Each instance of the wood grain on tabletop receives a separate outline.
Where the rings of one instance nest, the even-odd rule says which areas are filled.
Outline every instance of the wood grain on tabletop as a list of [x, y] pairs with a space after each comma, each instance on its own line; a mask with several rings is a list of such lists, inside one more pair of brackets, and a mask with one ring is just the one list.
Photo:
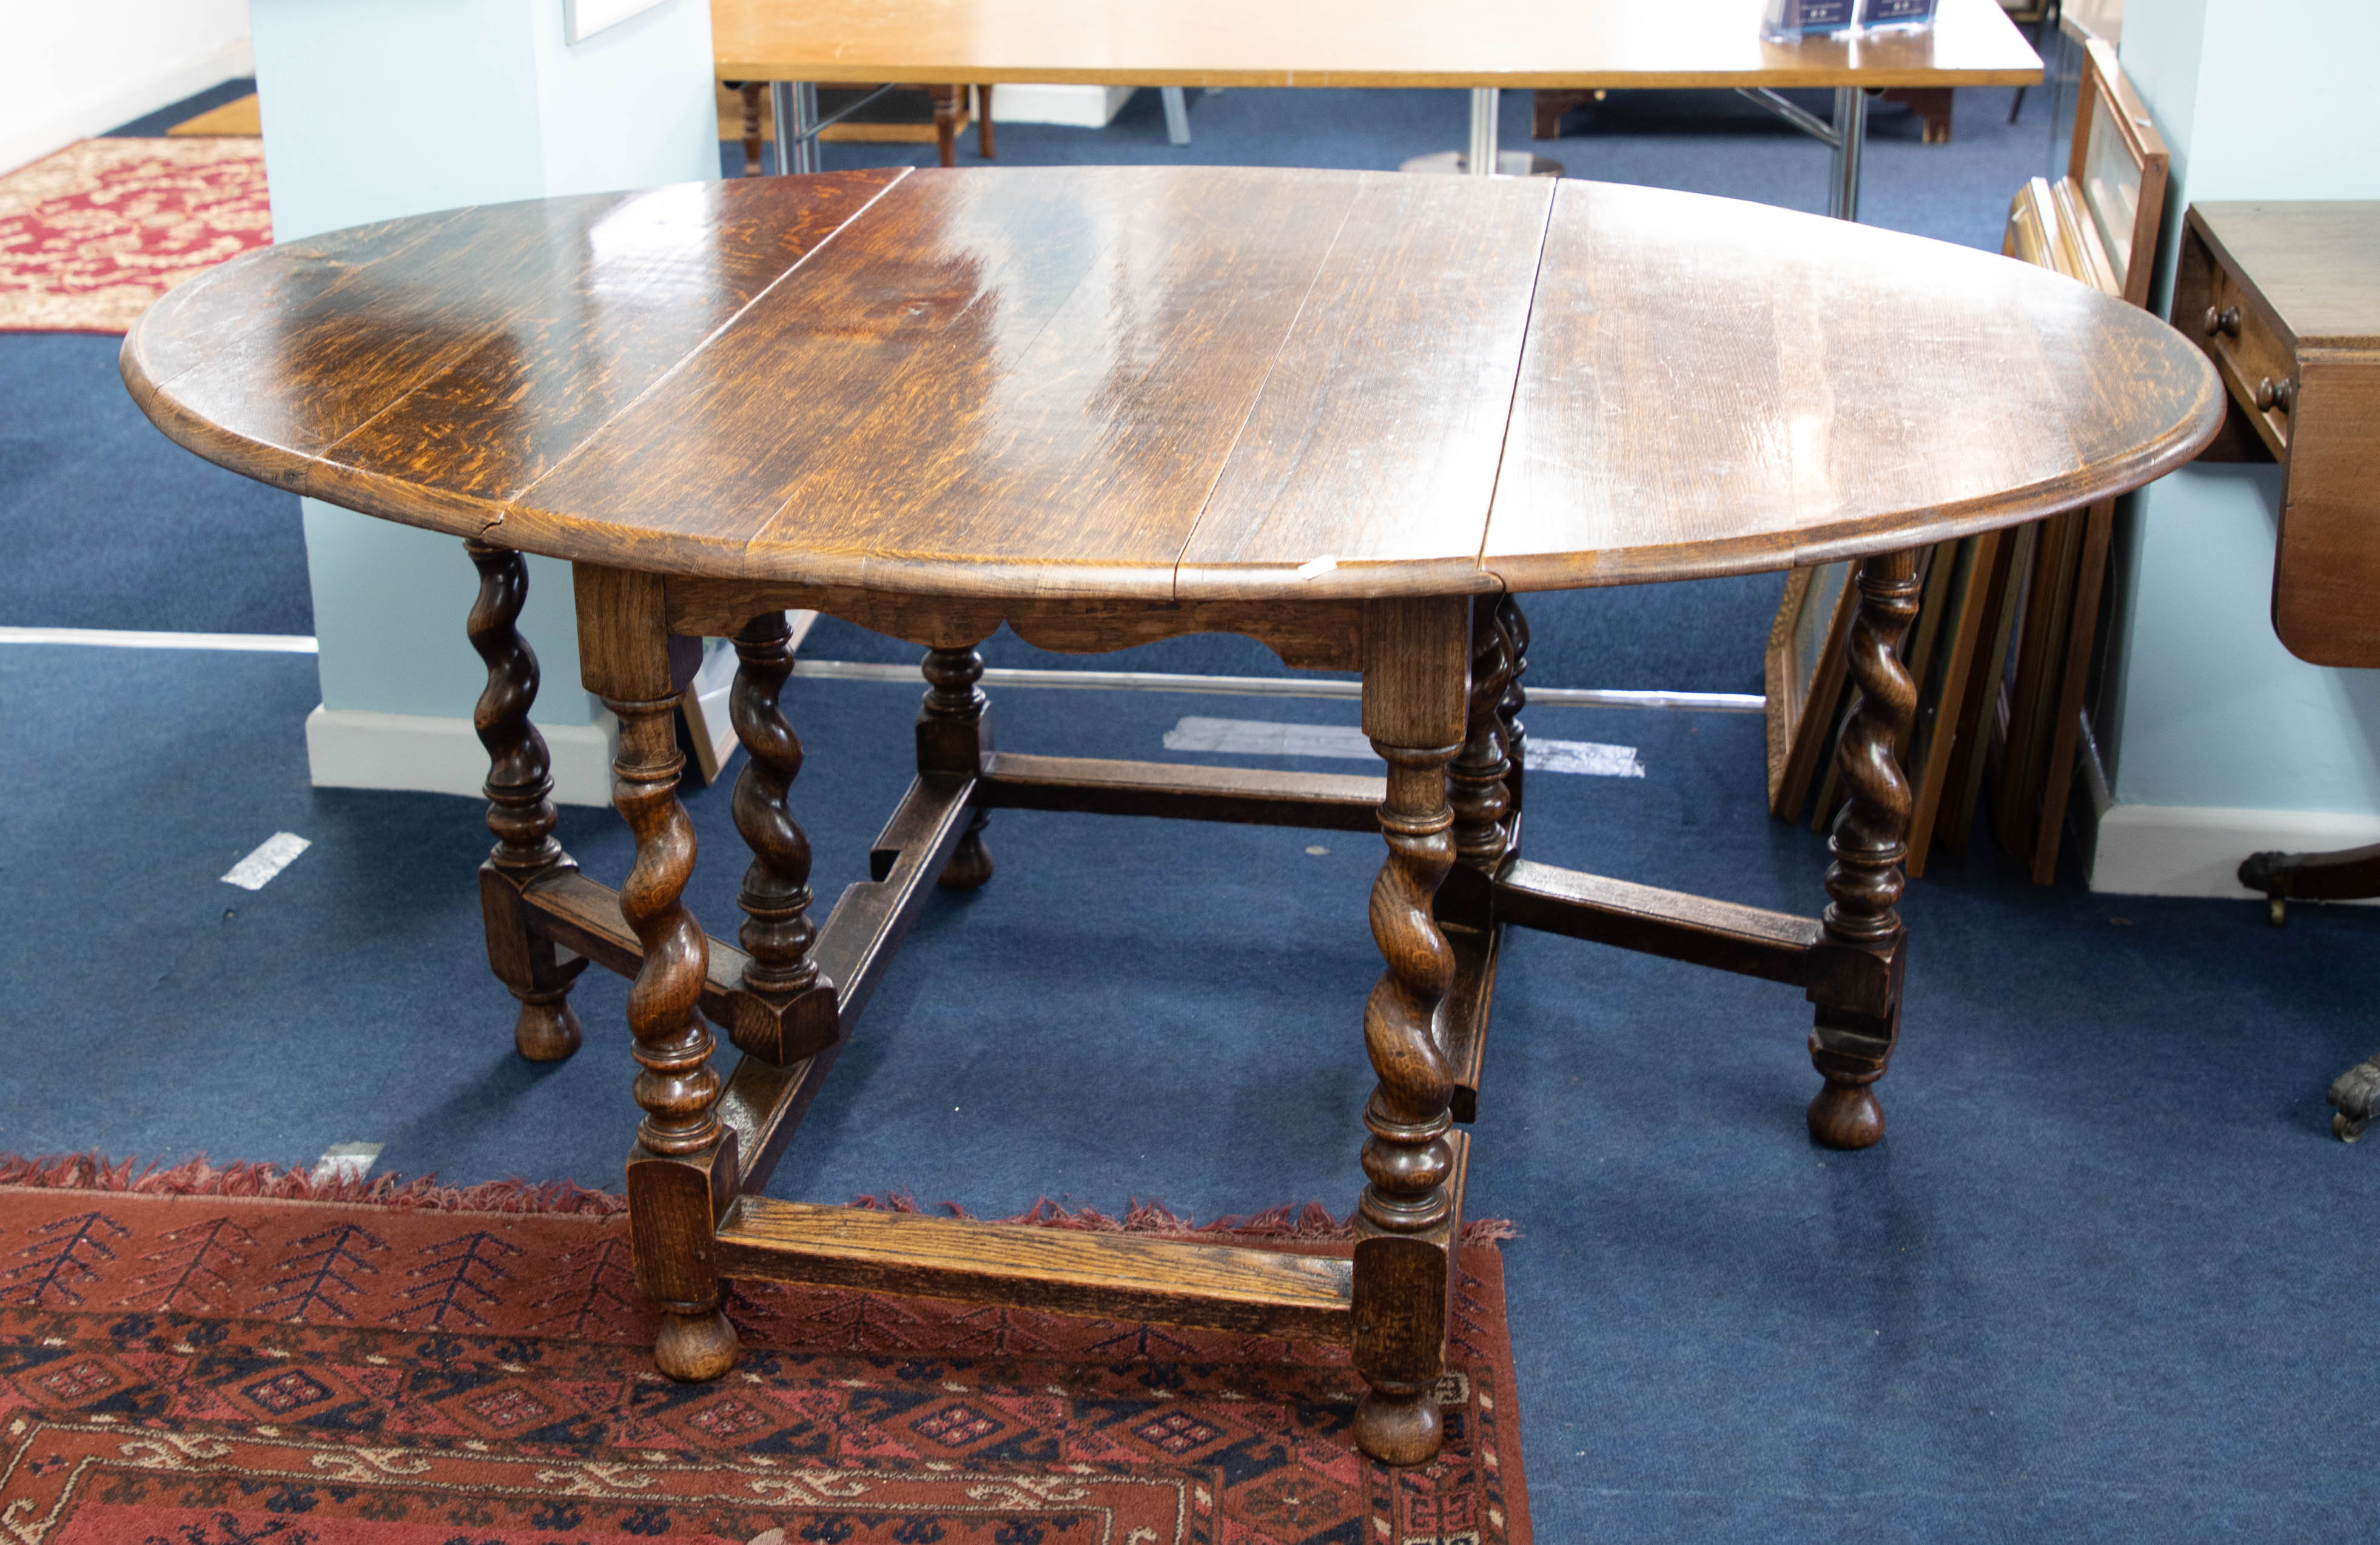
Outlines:
[[1369, 175], [1312, 286], [1181, 559], [1181, 584], [1204, 595], [1230, 594], [1243, 564], [1253, 564], [1251, 593], [1277, 591], [1280, 556], [1291, 551], [1347, 565], [1398, 563], [1411, 572], [1436, 571], [1449, 592], [1493, 588], [1477, 561], [1555, 186], [1551, 179]]
[[528, 539], [590, 518], [680, 534], [746, 574], [793, 572], [813, 582], [856, 584], [905, 566], [938, 593], [1061, 592], [1171, 597], [1174, 563], [1360, 189], [1386, 175], [1117, 167], [917, 174], [806, 269], [524, 499], [509, 522]]
[[480, 501], [504, 501], [528, 487], [903, 175], [903, 168], [832, 173], [808, 187], [802, 199], [769, 203], [725, 200], [722, 183], [680, 184], [631, 196], [605, 208], [599, 217], [549, 233], [541, 249], [521, 254], [518, 260], [543, 266], [543, 276], [520, 286], [526, 306], [505, 320], [502, 332], [407, 393], [399, 406], [360, 428], [326, 456], [325, 488], [334, 490], [341, 468], [369, 473], [392, 465], [407, 465], [410, 482]]
[[2044, 270], [1962, 247], [1756, 205], [1650, 188], [1564, 181], [1556, 200], [1483, 561], [1511, 588], [1535, 589], [1747, 572], [1934, 541], [2062, 509], [2141, 483], [2185, 463], [2220, 422], [2220, 386], [2186, 341], [2146, 313]]
[[124, 374], [145, 408], [161, 396], [183, 423], [223, 426], [261, 447], [304, 458], [303, 466], [187, 438], [184, 442], [239, 471], [339, 501], [396, 501], [417, 523], [474, 535], [501, 516], [499, 509], [902, 174], [874, 169], [804, 179], [773, 199], [738, 197], [730, 182], [470, 208], [302, 238], [209, 273], [201, 304], [157, 308], [127, 340]]
[[1995, 0], [1942, 0], [1932, 30], [1778, 46], [1758, 38], [1762, 0], [1512, 0], [1487, 6], [1419, 0], [1144, 0], [1126, 6], [1075, 0], [711, 0], [716, 71], [722, 79], [839, 79], [1267, 87], [1733, 87], [2021, 85], [2041, 80], [2041, 62]]
[[[2032, 267], [1944, 245], [1738, 201], [1579, 182], [1539, 182], [1238, 168], [1043, 168], [908, 174], [872, 199], [867, 177], [747, 179], [632, 196], [469, 210], [266, 250], [171, 291], [127, 340], [126, 377], [166, 432], [235, 469], [390, 518], [557, 556], [680, 573], [952, 596], [1336, 599], [1697, 577], [1928, 541], [2102, 498], [2183, 462], [2219, 421], [2220, 388], [2198, 349], [2143, 313]], [[638, 199], [694, 203], [700, 219], [644, 219]]]

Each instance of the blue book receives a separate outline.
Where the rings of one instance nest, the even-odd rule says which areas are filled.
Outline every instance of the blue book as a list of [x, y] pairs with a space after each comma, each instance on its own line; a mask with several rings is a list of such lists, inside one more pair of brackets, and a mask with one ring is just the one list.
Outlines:
[[1912, 29], [1931, 26], [1935, 18], [1937, 0], [1864, 0], [1860, 22], [1864, 30]]
[[[1849, 30], [1855, 21], [1856, 0], [1769, 0], [1763, 16], [1762, 37], [1773, 41], [1793, 42], [1806, 36], [1837, 33]], [[1926, 0], [1929, 13], [1932, 0]]]

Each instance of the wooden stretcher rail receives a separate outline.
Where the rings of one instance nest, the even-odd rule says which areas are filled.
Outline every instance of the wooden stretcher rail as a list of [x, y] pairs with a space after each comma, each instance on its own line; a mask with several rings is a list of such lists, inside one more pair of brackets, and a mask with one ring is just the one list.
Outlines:
[[847, 886], [820, 932], [814, 953], [822, 975], [836, 984], [844, 1034], [859, 1017], [966, 828], [980, 784], [964, 777], [928, 773], [917, 776], [870, 849], [871, 880]]
[[1819, 920], [1647, 887], [1524, 861], [1514, 861], [1492, 882], [1498, 921], [1800, 986], [1810, 1000], [1830, 1008], [1880, 1018], [1891, 1012], [1899, 997], [1905, 947], [1900, 943], [1875, 949], [1828, 940]]
[[716, 1109], [721, 1121], [734, 1132], [737, 1141], [738, 1189], [757, 1190], [765, 1186], [786, 1144], [816, 1096], [842, 1047], [839, 1042], [795, 1064], [782, 1067], [752, 1055], [740, 1057], [727, 1080]]
[[870, 849], [871, 880], [847, 886], [823, 927], [815, 948], [822, 979], [833, 983], [838, 993], [835, 1040], [801, 1060], [782, 1065], [747, 1054], [731, 1073], [717, 1108], [721, 1118], [738, 1137], [739, 1190], [758, 1190], [766, 1182], [933, 887], [967, 826], [976, 782], [964, 778], [928, 774], [917, 778]]
[[1369, 832], [1378, 830], [1378, 809], [1385, 794], [1384, 779], [1376, 778], [995, 753], [985, 759], [981, 799], [986, 807], [1081, 812]]
[[1475, 1122], [1487, 1030], [1489, 1021], [1502, 929], [1493, 925], [1484, 930], [1448, 923], [1443, 929], [1455, 958], [1454, 984], [1439, 1009], [1438, 1032], [1454, 1076], [1451, 1115], [1457, 1123]]
[[[543, 936], [623, 977], [634, 978], [642, 960], [642, 948], [622, 915], [617, 891], [570, 868], [556, 870], [531, 882], [523, 892], [534, 929]], [[715, 1023], [731, 1025], [747, 957], [740, 949], [715, 937], [710, 938], [708, 972], [700, 1001], [703, 1013]]]
[[1035, 1309], [1340, 1342], [1352, 1339], [1352, 1262], [1340, 1259], [1135, 1235], [1015, 1225], [788, 1202], [747, 1195], [735, 1201], [716, 1230], [718, 1270], [722, 1274], [1016, 1305]]
[[1811, 919], [1597, 876], [1523, 860], [1512, 863], [1495, 882], [1497, 916], [1506, 923], [1798, 985], [1808, 983], [1812, 957], [1824, 936], [1819, 922]]

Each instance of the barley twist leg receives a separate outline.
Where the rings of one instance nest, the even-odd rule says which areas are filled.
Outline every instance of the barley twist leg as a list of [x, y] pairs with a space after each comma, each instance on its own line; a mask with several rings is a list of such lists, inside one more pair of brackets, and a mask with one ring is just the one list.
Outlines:
[[[979, 653], [972, 647], [929, 649], [921, 665], [929, 684], [917, 724], [919, 770], [974, 774], [991, 745], [988, 699], [978, 685], [984, 669]], [[978, 888], [993, 875], [993, 863], [981, 835], [989, 821], [989, 811], [978, 808], [938, 882], [942, 888], [965, 890]]]
[[[710, 1064], [714, 1038], [698, 1006], [708, 969], [708, 938], [680, 899], [697, 854], [693, 827], [675, 793], [684, 759], [676, 746], [674, 718], [676, 697], [650, 701], [604, 700], [621, 723], [620, 751], [614, 765], [614, 804], [634, 833], [637, 856], [620, 893], [621, 912], [642, 947], [642, 959], [629, 991], [627, 1015], [639, 1069], [633, 1092], [644, 1114], [631, 1162], [632, 1213], [640, 1189], [638, 1161], [646, 1154], [668, 1160], [727, 1149], [715, 1108], [722, 1082]], [[656, 1366], [672, 1378], [694, 1382], [716, 1377], [735, 1361], [735, 1342], [713, 1285], [708, 1302], [660, 1295], [665, 1313], [656, 1347]], [[708, 1271], [688, 1273], [693, 1280], [708, 1280]]]
[[1821, 921], [1828, 942], [1867, 951], [1894, 962], [1892, 1001], [1882, 1015], [1819, 1005], [1810, 1043], [1811, 1059], [1827, 1082], [1808, 1109], [1809, 1132], [1822, 1145], [1844, 1150], [1869, 1147], [1883, 1136], [1883, 1115], [1871, 1088], [1888, 1065], [1899, 1029], [1898, 968], [1906, 930], [1898, 911], [1912, 803], [1911, 787], [1897, 759], [1897, 742], [1913, 716], [1917, 689], [1898, 653], [1918, 607], [1919, 587], [1913, 552], [1900, 552], [1862, 560], [1857, 578], [1861, 596], [1851, 635], [1849, 666], [1861, 697], [1840, 741], [1838, 767], [1850, 796], [1835, 825], [1825, 883], [1830, 900]]
[[547, 745], [529, 718], [540, 685], [539, 661], [516, 628], [528, 589], [526, 564], [519, 552], [468, 538], [465, 547], [481, 580], [468, 624], [468, 636], [488, 670], [488, 681], [475, 708], [474, 727], [492, 764], [482, 791], [488, 802], [486, 823], [496, 840], [481, 870], [483, 913], [492, 967], [520, 1004], [514, 1035], [519, 1055], [534, 1062], [567, 1058], [582, 1043], [582, 1029], [567, 997], [585, 961], [562, 962], [553, 944], [532, 930], [521, 894], [533, 880], [572, 864], [552, 835], [557, 820]]

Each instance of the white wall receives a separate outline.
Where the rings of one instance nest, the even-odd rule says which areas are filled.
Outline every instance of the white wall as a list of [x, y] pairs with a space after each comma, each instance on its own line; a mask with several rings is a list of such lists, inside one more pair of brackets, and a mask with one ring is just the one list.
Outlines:
[[251, 70], [247, 0], [0, 0], [0, 172], [10, 169]]
[[[2268, 611], [2282, 478], [2274, 467], [2211, 465], [2183, 469], [2143, 491], [2134, 503], [2121, 566], [2126, 604], [2116, 641], [2112, 690], [2098, 732], [2113, 764], [2114, 807], [2099, 824], [2094, 888], [2151, 894], [2241, 895], [2230, 870], [2256, 849], [2300, 851], [2380, 839], [2380, 671], [2317, 668], [2290, 657], [2273, 634]], [[2367, 0], [2161, 0], [2127, 8], [2120, 56], [2172, 151], [2174, 211], [2193, 201], [2380, 198], [2380, 133], [2370, 118], [2369, 63], [2380, 55], [2380, 8]], [[2154, 305], [2167, 304], [2177, 239], [2168, 236]]]

